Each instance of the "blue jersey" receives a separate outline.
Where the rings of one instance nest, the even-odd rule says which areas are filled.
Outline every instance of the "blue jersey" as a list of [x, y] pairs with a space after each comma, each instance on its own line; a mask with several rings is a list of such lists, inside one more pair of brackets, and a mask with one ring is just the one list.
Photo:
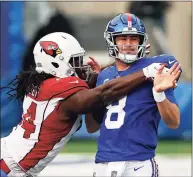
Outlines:
[[[101, 162], [123, 161], [134, 160], [146, 160], [154, 157], [155, 153], [155, 149], [157, 145], [157, 137], [158, 127], [161, 117], [158, 110], [156, 103], [154, 100], [152, 92], [153, 82], [147, 81], [137, 87], [133, 90], [129, 94], [118, 101], [114, 102], [106, 107], [106, 109], [101, 126], [100, 131], [100, 135], [98, 139], [98, 149], [95, 161], [96, 163]], [[167, 55], [161, 55], [150, 58], [143, 58], [132, 64], [127, 70], [119, 72], [116, 67], [117, 66], [112, 66], [102, 71], [99, 75], [97, 79], [97, 86], [98, 86], [109, 80], [136, 72], [149, 65], [153, 63], [167, 63], [169, 68], [177, 61], [173, 56]], [[173, 103], [177, 104], [174, 96], [173, 88], [165, 91], [166, 96], [169, 101]]]

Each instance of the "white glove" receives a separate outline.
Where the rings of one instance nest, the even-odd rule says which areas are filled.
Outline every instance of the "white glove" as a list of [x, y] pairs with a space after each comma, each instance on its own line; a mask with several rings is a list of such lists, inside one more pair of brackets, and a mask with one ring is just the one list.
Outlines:
[[[157, 71], [162, 63], [152, 63], [152, 64], [144, 68], [143, 67], [143, 72], [146, 77], [148, 78], [152, 78], [152, 80], [155, 76]], [[163, 73], [165, 73], [169, 71], [169, 69], [165, 67], [164, 68], [162, 72]]]

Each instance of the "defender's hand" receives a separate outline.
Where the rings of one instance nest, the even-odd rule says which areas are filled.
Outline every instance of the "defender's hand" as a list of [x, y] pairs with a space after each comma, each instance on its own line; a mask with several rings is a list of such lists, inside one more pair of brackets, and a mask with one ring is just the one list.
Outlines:
[[90, 59], [91, 60], [86, 63], [91, 66], [91, 68], [94, 72], [98, 74], [100, 72], [101, 72], [102, 69], [98, 62], [92, 57], [89, 57]]
[[[91, 66], [91, 68], [95, 73], [99, 74], [99, 72], [100, 72], [107, 67], [112, 66], [110, 65], [114, 65], [112, 64], [108, 65], [102, 68], [99, 64], [93, 57], [89, 56], [90, 59], [91, 60], [86, 63]], [[146, 47], [146, 55], [148, 55], [150, 53], [149, 48], [150, 48], [150, 44], [147, 44]]]
[[166, 90], [170, 88], [176, 88], [177, 86], [176, 81], [180, 75], [181, 71], [180, 70], [181, 66], [177, 61], [168, 71], [168, 72], [163, 73], [164, 67], [164, 65], [161, 65], [161, 66], [156, 73], [154, 80], [154, 90], [157, 92], [161, 92]]

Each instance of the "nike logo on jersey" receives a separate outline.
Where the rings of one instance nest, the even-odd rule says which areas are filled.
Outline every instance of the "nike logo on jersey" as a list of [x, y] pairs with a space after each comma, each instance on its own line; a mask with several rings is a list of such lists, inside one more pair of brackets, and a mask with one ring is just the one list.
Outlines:
[[134, 168], [134, 171], [136, 171], [145, 166], [140, 166], [142, 167]]
[[75, 81], [68, 82], [71, 83], [79, 83], [79, 81], [77, 80]]
[[171, 64], [175, 62], [175, 60], [170, 61], [169, 59], [169, 64]]

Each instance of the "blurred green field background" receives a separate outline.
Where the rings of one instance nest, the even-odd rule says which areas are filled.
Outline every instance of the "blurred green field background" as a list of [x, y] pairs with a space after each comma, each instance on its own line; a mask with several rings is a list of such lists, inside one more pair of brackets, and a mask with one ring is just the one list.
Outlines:
[[[192, 143], [191, 141], [177, 140], [159, 140], [158, 145], [156, 152], [158, 154], [172, 154], [187, 155], [191, 155], [192, 151]], [[96, 153], [97, 149], [97, 143], [95, 139], [73, 139], [68, 142], [68, 143], [63, 149], [61, 153]]]

